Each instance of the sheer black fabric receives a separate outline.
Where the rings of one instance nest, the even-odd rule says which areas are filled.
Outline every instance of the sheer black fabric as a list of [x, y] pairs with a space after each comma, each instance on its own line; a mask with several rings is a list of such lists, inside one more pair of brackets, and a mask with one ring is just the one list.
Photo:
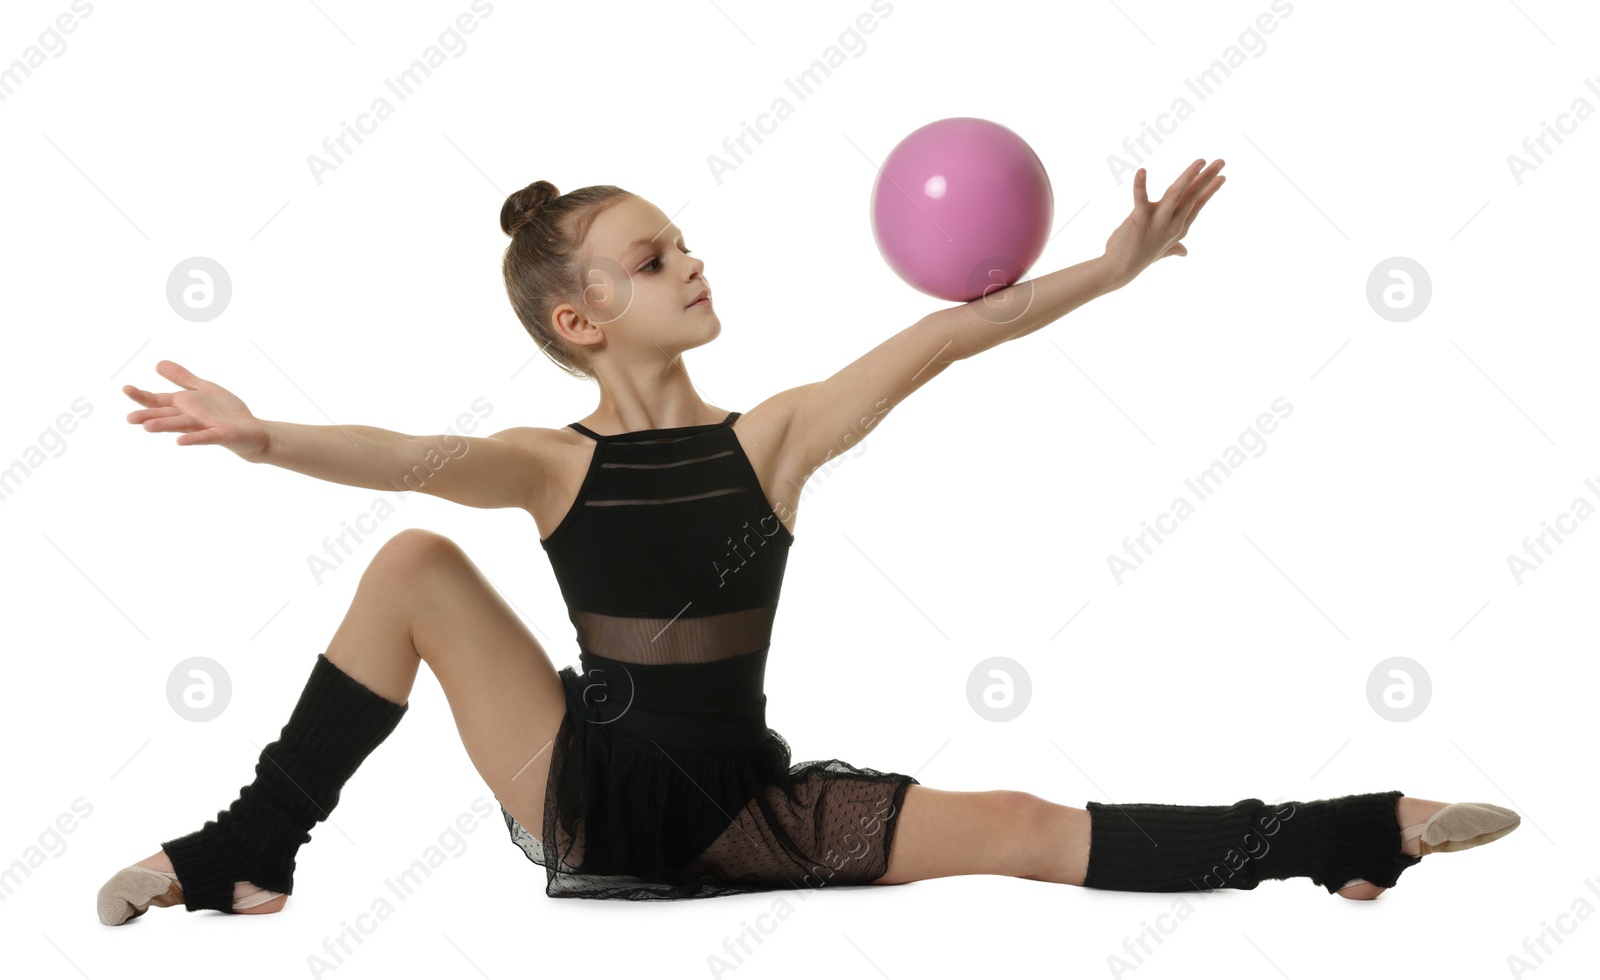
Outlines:
[[777, 608], [775, 603], [752, 609], [698, 617], [659, 618], [615, 616], [572, 610], [570, 616], [576, 627], [580, 650], [607, 651], [612, 659], [633, 663], [658, 664], [702, 663], [720, 660], [767, 646]]
[[568, 709], [554, 741], [542, 824], [536, 836], [504, 812], [513, 841], [547, 871], [547, 896], [649, 900], [698, 898], [762, 890], [864, 884], [883, 876], [906, 788], [918, 780], [833, 759], [793, 764], [789, 742], [765, 724], [764, 672], [786, 559], [794, 538], [776, 517], [732, 428], [737, 411], [719, 423], [602, 436], [572, 422], [597, 445], [573, 508], [543, 542], [578, 636], [581, 666], [560, 671]]

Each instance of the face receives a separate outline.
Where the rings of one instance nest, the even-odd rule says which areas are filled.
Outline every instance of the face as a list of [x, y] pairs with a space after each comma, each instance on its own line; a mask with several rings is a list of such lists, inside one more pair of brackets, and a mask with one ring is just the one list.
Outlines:
[[570, 342], [584, 346], [603, 343], [608, 356], [640, 356], [654, 361], [710, 342], [720, 331], [720, 323], [710, 301], [691, 306], [697, 295], [711, 288], [703, 276], [704, 262], [690, 254], [683, 232], [659, 209], [645, 200], [629, 197], [606, 209], [589, 228], [580, 267], [586, 293], [584, 304], [559, 303], [553, 312], [554, 325]]

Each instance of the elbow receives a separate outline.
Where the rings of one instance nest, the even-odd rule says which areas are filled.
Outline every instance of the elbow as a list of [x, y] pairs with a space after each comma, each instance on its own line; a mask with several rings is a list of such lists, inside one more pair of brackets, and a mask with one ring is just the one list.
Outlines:
[[973, 340], [976, 335], [974, 324], [979, 317], [969, 309], [970, 304], [937, 310], [924, 317], [913, 328], [929, 338], [926, 345], [935, 352], [926, 368], [936, 372], [951, 363], [971, 356], [979, 351], [973, 345]]

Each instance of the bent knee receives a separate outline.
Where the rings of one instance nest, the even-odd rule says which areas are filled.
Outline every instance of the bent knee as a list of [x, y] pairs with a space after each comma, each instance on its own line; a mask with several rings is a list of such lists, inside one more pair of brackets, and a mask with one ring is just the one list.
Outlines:
[[416, 581], [420, 573], [447, 564], [464, 562], [466, 556], [460, 546], [449, 537], [427, 529], [407, 528], [398, 532], [381, 546], [369, 566], [368, 574], [393, 574], [405, 581]]

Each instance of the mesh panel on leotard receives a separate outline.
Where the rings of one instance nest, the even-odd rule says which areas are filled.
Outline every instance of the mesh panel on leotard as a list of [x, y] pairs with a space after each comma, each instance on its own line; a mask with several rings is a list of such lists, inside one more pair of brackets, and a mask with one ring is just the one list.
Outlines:
[[756, 608], [696, 617], [682, 616], [671, 618], [614, 616], [577, 610], [570, 610], [570, 617], [576, 628], [580, 648], [599, 653], [612, 659], [631, 663], [672, 664], [717, 661], [767, 647], [777, 606], [772, 604]]
[[792, 534], [778, 519], [733, 428], [737, 411], [722, 422], [603, 436], [573, 422], [596, 446], [571, 510], [543, 542], [578, 638], [580, 665], [560, 671], [568, 707], [553, 745], [542, 825], [537, 835], [505, 813], [514, 842], [547, 870], [547, 894], [556, 897], [651, 899], [694, 898], [760, 890], [869, 883], [886, 870], [897, 814], [912, 776], [857, 767], [836, 759], [793, 764], [788, 741], [765, 724], [764, 670]]

